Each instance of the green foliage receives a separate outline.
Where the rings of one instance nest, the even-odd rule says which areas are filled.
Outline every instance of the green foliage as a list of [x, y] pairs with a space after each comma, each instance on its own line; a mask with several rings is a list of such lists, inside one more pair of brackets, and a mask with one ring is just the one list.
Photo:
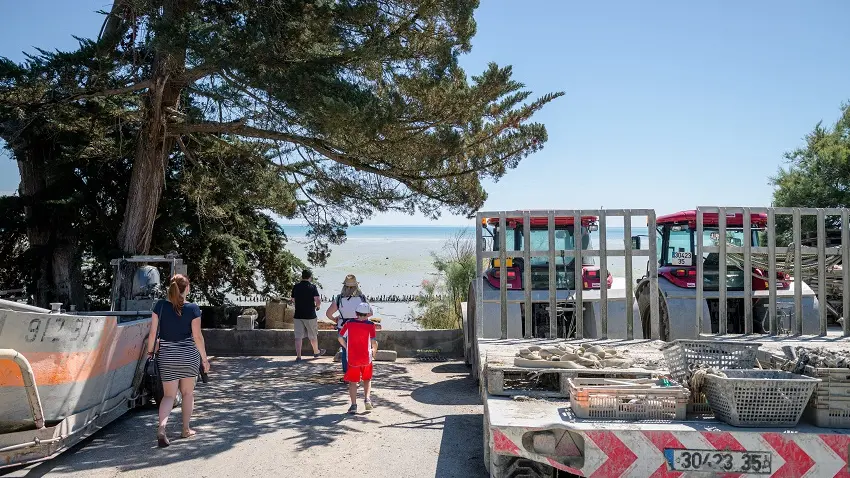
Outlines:
[[[820, 123], [805, 137], [806, 145], [786, 154], [787, 167], [779, 169], [777, 175], [771, 178], [771, 183], [774, 187], [774, 205], [781, 207], [816, 207], [829, 208], [850, 207], [850, 103], [842, 105], [842, 115], [832, 128], [825, 127]], [[790, 220], [786, 217], [777, 217], [777, 226], [782, 233], [782, 240], [786, 243], [790, 241]], [[802, 221], [802, 229], [804, 233], [815, 232], [814, 218], [808, 217]], [[838, 218], [828, 217], [830, 227], [838, 226]]]
[[[54, 197], [48, 200], [28, 194], [3, 228], [15, 227], [15, 233], [0, 238], [4, 250], [22, 245], [20, 217], [40, 222], [44, 234], [69, 243], [80, 257], [88, 294], [102, 298], [108, 289], [104, 261], [131, 249], [121, 224], [138, 217], [132, 240], [155, 253], [176, 251], [188, 261], [190, 274], [208, 300], [219, 303], [226, 292], [259, 293], [285, 290], [300, 262], [285, 250], [286, 238], [273, 217], [300, 218], [310, 226], [309, 262], [325, 265], [332, 245], [345, 241], [346, 228], [384, 211], [421, 212], [435, 219], [443, 211], [470, 215], [486, 201], [482, 179], [498, 180], [528, 155], [542, 148], [547, 138], [545, 127], [530, 118], [561, 93], [545, 94], [536, 99], [513, 77], [511, 68], [492, 64], [473, 77], [459, 67], [459, 56], [470, 51], [478, 0], [345, 0], [341, 1], [243, 0], [115, 0], [100, 39], [80, 39], [80, 48], [71, 52], [40, 51], [21, 66], [0, 57], [0, 134], [18, 162], [42, 161]], [[127, 202], [131, 184], [149, 198], [160, 198], [157, 219], [126, 208], [145, 201]], [[29, 279], [49, 273], [50, 264], [29, 265]], [[163, 140], [151, 141], [144, 135], [161, 130]], [[446, 265], [445, 277], [463, 274]], [[166, 105], [164, 97], [180, 99]]]
[[461, 303], [467, 300], [469, 286], [475, 276], [475, 252], [474, 245], [468, 236], [468, 232], [464, 231], [455, 236], [446, 243], [442, 254], [433, 254], [434, 260], [434, 265], [439, 273], [438, 279], [434, 281], [423, 281], [422, 290], [417, 298], [416, 308], [413, 314], [414, 318], [426, 329], [455, 329], [462, 328], [462, 312]]
[[[115, 107], [116, 102], [87, 101], [84, 105], [71, 104], [66, 108], [39, 109], [35, 115], [13, 105], [25, 95], [37, 95], [46, 89], [45, 79], [51, 76], [49, 64], [33, 61], [26, 70], [31, 77], [17, 76], [16, 88], [0, 89], [0, 133], [15, 156], [28, 164], [37, 164], [28, 158], [37, 153], [47, 172], [45, 179], [49, 187], [35, 197], [0, 197], [0, 251], [6, 259], [0, 263], [0, 289], [29, 286], [33, 295], [40, 296], [36, 289], [46, 286], [45, 297], [56, 293], [50, 283], [51, 264], [43, 265], [38, 258], [52, 255], [54, 241], [73, 232], [80, 265], [85, 301], [76, 303], [80, 308], [103, 309], [109, 305], [112, 272], [108, 261], [122, 255], [115, 241], [123, 216], [139, 123], [131, 120], [132, 110]], [[153, 232], [151, 254], [178, 253], [188, 265], [195, 293], [212, 304], [222, 304], [227, 293], [242, 295], [277, 293], [288, 290], [304, 264], [285, 249], [286, 235], [271, 215], [291, 216], [298, 205], [289, 187], [278, 179], [276, 166], [266, 160], [256, 144], [241, 142], [224, 142], [211, 139], [187, 140], [169, 163], [167, 182]], [[34, 248], [27, 239], [28, 228], [47, 231], [49, 238]], [[24, 130], [15, 129], [12, 118], [31, 124]], [[131, 96], [124, 106], [132, 105]]]

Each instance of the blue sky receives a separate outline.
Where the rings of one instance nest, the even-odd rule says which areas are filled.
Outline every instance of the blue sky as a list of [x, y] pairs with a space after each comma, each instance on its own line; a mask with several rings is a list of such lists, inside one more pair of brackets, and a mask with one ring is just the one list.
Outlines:
[[[484, 209], [655, 208], [660, 214], [702, 205], [769, 206], [772, 190], [767, 180], [783, 162], [783, 153], [801, 145], [803, 136], [820, 120], [830, 125], [838, 118], [840, 103], [850, 100], [850, 31], [845, 24], [850, 15], [850, 3], [844, 0], [794, 1], [787, 0], [709, 1], [589, 1], [529, 0], [517, 2], [486, 0], [476, 14], [478, 29], [472, 52], [461, 61], [469, 74], [480, 73], [489, 61], [513, 65], [515, 77], [537, 94], [562, 90], [567, 94], [546, 107], [535, 119], [546, 124], [550, 138], [543, 151], [532, 156], [496, 184], [485, 184], [490, 196]], [[108, 0], [30, 0], [26, 2], [4, 1], [0, 18], [0, 54], [18, 60], [34, 47], [70, 49], [75, 45], [71, 35], [96, 36], [103, 19], [94, 11], [108, 7]], [[0, 157], [0, 192], [16, 189], [17, 169], [12, 161]], [[372, 224], [424, 224], [424, 218], [385, 214], [372, 220]], [[464, 224], [462, 218], [446, 217], [439, 224]]]

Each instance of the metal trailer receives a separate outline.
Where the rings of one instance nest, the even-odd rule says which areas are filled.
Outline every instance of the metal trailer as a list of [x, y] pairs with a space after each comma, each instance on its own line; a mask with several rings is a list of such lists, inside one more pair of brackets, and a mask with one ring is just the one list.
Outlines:
[[[143, 385], [143, 370], [146, 359], [146, 342], [151, 326], [152, 289], [145, 291], [148, 268], [135, 269], [139, 263], [162, 262], [169, 264], [171, 275], [185, 267], [179, 258], [170, 256], [138, 256], [112, 262], [116, 272], [112, 310], [107, 312], [65, 313], [57, 303], [49, 310], [8, 301], [0, 301], [0, 469], [47, 460], [75, 445], [132, 409], [149, 403], [151, 397]], [[120, 268], [132, 270], [129, 274], [121, 273]]]
[[[726, 476], [816, 477], [850, 476], [850, 429], [817, 428], [802, 421], [796, 427], [764, 428], [733, 427], [713, 419], [691, 418], [685, 421], [626, 421], [584, 420], [575, 418], [568, 399], [556, 393], [548, 398], [527, 400], [505, 392], [503, 380], [505, 365], [521, 347], [559, 343], [565, 339], [509, 338], [507, 305], [509, 301], [503, 272], [500, 291], [498, 314], [484, 313], [485, 298], [480, 287], [483, 259], [498, 256], [502, 265], [511, 253], [502, 248], [497, 252], [483, 251], [480, 231], [477, 236], [478, 274], [473, 285], [465, 321], [469, 360], [479, 381], [484, 410], [483, 448], [486, 466], [493, 477], [555, 476], [558, 470], [574, 476], [621, 477], [706, 475], [702, 472], [675, 470], [672, 457], [687, 451], [700, 451], [735, 465]], [[641, 340], [634, 336], [634, 316], [618, 326], [626, 329], [627, 335], [623, 340], [607, 337], [611, 324], [607, 312], [610, 298], [601, 292], [598, 297], [579, 290], [572, 292], [567, 300], [585, 306], [591, 300], [600, 312], [598, 333], [591, 337], [583, 327], [578, 328], [575, 343], [593, 341], [639, 354], [650, 360], [661, 361], [658, 273], [650, 259], [647, 285], [654, 300], [650, 301], [650, 338]], [[701, 326], [703, 313], [697, 308], [688, 315], [673, 309], [670, 322], [690, 322], [690, 338], [761, 341], [760, 361], [781, 355], [781, 348], [786, 345], [848, 349], [850, 344], [848, 324], [841, 330], [827, 330], [825, 311], [819, 311], [818, 334], [786, 336], [774, 334], [752, 335], [705, 334]], [[605, 265], [608, 257], [623, 255], [629, 264], [634, 256], [654, 258], [656, 243], [651, 233], [649, 251], [637, 251], [630, 247], [630, 217], [646, 215], [651, 232], [654, 228], [655, 214], [653, 210], [582, 210], [578, 211], [531, 211], [518, 213], [538, 216], [571, 215], [620, 216], [625, 218], [625, 244], [623, 250], [612, 250], [603, 243], [597, 250], [564, 251], [581, 263], [581, 255], [593, 254]], [[818, 266], [824, 266], [826, 254], [839, 254], [846, 261], [850, 252], [850, 239], [845, 228], [840, 248], [817, 248]], [[727, 251], [741, 252], [748, 265], [754, 253], [774, 254], [782, 248], [743, 247], [739, 250], [728, 247]], [[744, 212], [765, 211], [771, 217], [789, 211], [795, 219], [808, 211], [804, 209], [738, 208]], [[771, 323], [776, 320], [778, 303], [775, 287], [768, 292]], [[512, 252], [525, 257], [540, 254], [555, 257], [554, 242], [550, 241], [550, 250], [543, 252], [525, 250]], [[793, 289], [792, 299], [797, 313], [804, 308], [802, 289]], [[820, 225], [824, 214], [837, 213], [846, 221], [848, 209], [815, 211]], [[516, 212], [481, 212], [476, 218], [513, 216]], [[484, 323], [500, 324], [498, 336], [486, 336]], [[775, 222], [770, 220], [768, 235], [775, 238]], [[550, 323], [556, 320], [554, 303], [550, 305]], [[758, 468], [747, 460], [754, 456], [761, 457]], [[535, 296], [526, 288], [524, 306]], [[700, 208], [700, 211], [725, 211], [721, 208]], [[704, 272], [701, 267], [696, 281], [702, 282]], [[700, 244], [699, 252], [712, 250]], [[550, 303], [561, 299], [550, 294]], [[600, 227], [600, 236], [604, 242], [604, 227]], [[717, 294], [724, 299], [724, 286]], [[631, 275], [631, 267], [626, 267], [626, 276]], [[802, 246], [794, 246], [800, 256]], [[850, 295], [845, 288], [845, 304]], [[802, 322], [794, 322], [797, 332]], [[537, 375], [552, 371], [544, 368]]]

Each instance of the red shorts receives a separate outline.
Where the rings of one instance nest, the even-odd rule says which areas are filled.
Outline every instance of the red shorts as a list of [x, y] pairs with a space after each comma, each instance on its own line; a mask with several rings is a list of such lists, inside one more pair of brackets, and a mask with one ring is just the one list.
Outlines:
[[344, 376], [344, 380], [348, 382], [352, 382], [356, 383], [361, 381], [368, 381], [372, 379], [373, 373], [373, 366], [374, 365], [370, 364], [365, 366], [353, 366], [349, 365], [347, 370]]

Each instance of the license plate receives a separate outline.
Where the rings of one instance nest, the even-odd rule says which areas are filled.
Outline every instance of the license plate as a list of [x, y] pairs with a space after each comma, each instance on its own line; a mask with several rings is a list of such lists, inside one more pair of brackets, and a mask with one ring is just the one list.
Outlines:
[[665, 449], [665, 456], [672, 471], [728, 472], [733, 473], [762, 474], [768, 475], [772, 473], [771, 464], [771, 454], [767, 452], [739, 452], [733, 451], [699, 450]]
[[693, 266], [693, 254], [690, 252], [674, 252], [672, 256], [672, 265], [677, 266]]

